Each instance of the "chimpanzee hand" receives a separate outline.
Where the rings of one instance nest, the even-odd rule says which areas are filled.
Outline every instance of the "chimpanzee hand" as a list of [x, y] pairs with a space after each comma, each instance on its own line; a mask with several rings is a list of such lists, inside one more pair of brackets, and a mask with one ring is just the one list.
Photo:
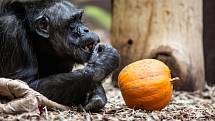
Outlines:
[[100, 44], [96, 46], [92, 55], [87, 65], [87, 70], [94, 74], [92, 80], [95, 81], [101, 81], [105, 78], [119, 66], [120, 57], [118, 51], [110, 45], [104, 45]]

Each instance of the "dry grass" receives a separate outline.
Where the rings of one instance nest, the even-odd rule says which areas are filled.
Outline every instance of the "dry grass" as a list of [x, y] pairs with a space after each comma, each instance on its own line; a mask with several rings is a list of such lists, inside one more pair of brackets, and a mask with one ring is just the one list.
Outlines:
[[174, 97], [170, 104], [164, 109], [160, 111], [147, 112], [142, 110], [135, 110], [127, 108], [122, 98], [119, 90], [112, 87], [106, 84], [105, 85], [109, 101], [103, 111], [99, 113], [90, 113], [77, 111], [76, 107], [73, 110], [61, 112], [57, 111], [49, 111], [40, 115], [33, 113], [29, 113], [13, 116], [15, 115], [7, 115], [1, 114], [0, 120], [18, 120], [22, 121], [29, 120], [59, 120], [66, 121], [64, 120], [79, 121], [102, 121], [100, 120], [109, 121], [122, 121], [151, 120], [179, 120], [211, 120], [211, 121], [215, 120], [215, 87], [210, 87], [206, 86], [203, 93], [196, 92], [192, 93], [182, 92], [174, 92]]

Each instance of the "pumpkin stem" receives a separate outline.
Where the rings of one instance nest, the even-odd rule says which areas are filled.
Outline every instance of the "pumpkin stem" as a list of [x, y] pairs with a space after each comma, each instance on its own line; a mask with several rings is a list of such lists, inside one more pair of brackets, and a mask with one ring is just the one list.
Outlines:
[[181, 79], [178, 77], [174, 77], [176, 78], [173, 78], [169, 81], [173, 84], [176, 80], [177, 81]]

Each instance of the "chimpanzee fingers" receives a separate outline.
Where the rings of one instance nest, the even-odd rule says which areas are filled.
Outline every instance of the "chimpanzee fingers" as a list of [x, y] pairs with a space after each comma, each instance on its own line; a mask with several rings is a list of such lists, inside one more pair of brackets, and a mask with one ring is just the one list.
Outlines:
[[103, 85], [97, 84], [97, 87], [93, 90], [89, 96], [85, 105], [84, 104], [84, 109], [87, 111], [96, 112], [100, 111], [105, 105], [107, 102], [107, 98], [103, 87], [101, 86]]
[[100, 55], [105, 55], [103, 54], [108, 55], [110, 55], [108, 54], [115, 56], [113, 55], [118, 56], [119, 56], [119, 54], [117, 50], [110, 45], [108, 44], [99, 44], [95, 47], [94, 52], [95, 53], [96, 53]]
[[120, 56], [117, 50], [110, 45], [104, 44], [100, 44], [96, 46], [92, 55], [87, 65], [87, 69], [92, 72], [93, 72], [93, 80], [99, 82], [97, 81], [101, 81], [107, 77], [111, 73], [119, 66]]
[[97, 112], [101, 110], [105, 105], [106, 104], [102, 99], [98, 97], [99, 98], [92, 98], [90, 101], [84, 108], [86, 111]]
[[91, 64], [98, 68], [105, 69], [105, 72], [111, 73], [114, 70], [119, 66], [120, 56], [117, 50], [110, 45], [105, 44], [105, 45], [100, 44], [98, 45], [97, 45], [92, 55], [90, 60], [89, 60], [88, 64]]

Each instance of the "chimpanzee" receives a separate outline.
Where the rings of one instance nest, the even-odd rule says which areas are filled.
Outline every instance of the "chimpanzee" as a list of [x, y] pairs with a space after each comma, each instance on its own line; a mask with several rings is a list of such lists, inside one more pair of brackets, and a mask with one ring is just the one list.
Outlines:
[[[101, 84], [104, 79], [119, 66], [119, 55], [116, 49], [109, 45], [105, 45], [99, 44], [100, 39], [96, 33], [90, 31], [82, 22], [82, 18], [83, 10], [75, 8], [73, 4], [65, 0], [1, 0], [0, 5], [0, 77], [15, 79], [19, 79], [29, 84], [30, 87], [41, 93], [50, 99], [62, 104], [70, 106], [73, 105], [82, 105], [86, 111], [97, 111], [104, 107], [107, 101], [104, 89]], [[83, 69], [72, 71], [73, 64], [83, 64], [87, 63]]]

